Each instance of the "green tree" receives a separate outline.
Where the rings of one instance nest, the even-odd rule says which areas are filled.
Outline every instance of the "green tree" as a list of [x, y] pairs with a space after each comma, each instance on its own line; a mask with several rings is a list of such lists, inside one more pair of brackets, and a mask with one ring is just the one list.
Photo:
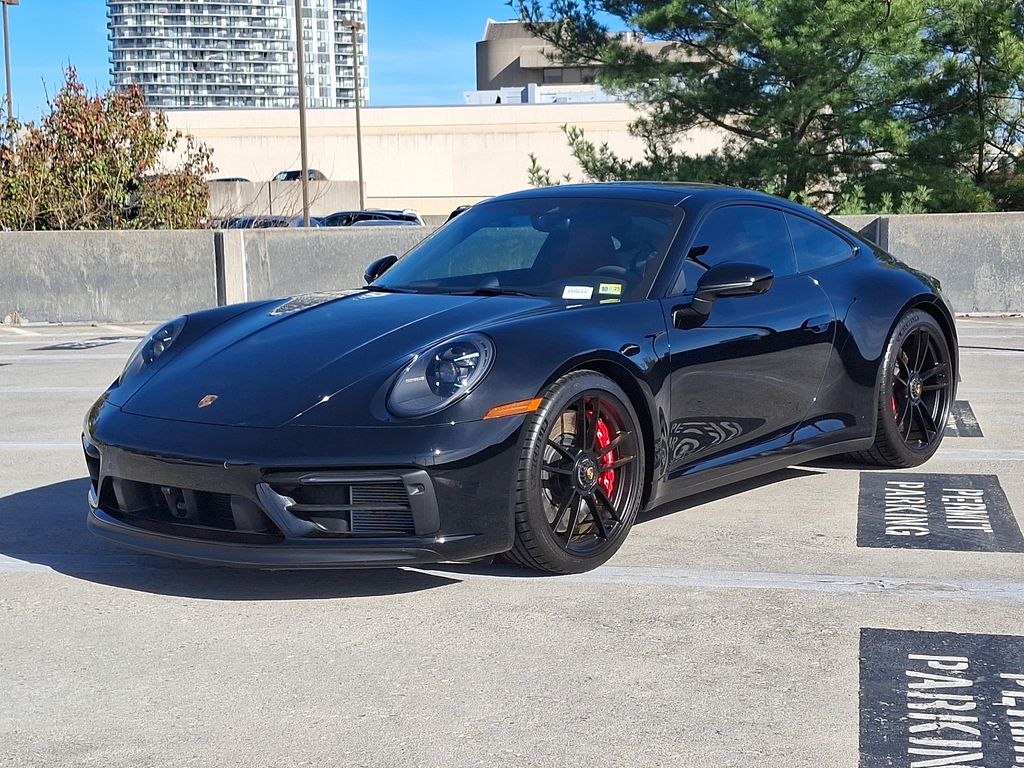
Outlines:
[[934, 203], [943, 209], [989, 209], [1014, 207], [1014, 182], [1024, 168], [1024, 5], [1017, 0], [947, 0], [929, 5], [925, 41], [935, 52], [934, 63], [913, 91], [906, 108], [913, 126], [912, 141], [906, 156], [893, 162], [893, 168], [904, 178], [924, 183], [935, 190]]
[[[636, 103], [639, 113], [631, 129], [646, 145], [643, 158], [625, 159], [568, 128], [569, 144], [587, 179], [636, 178], [707, 180], [761, 188], [829, 211], [848, 206], [858, 186], [866, 207], [906, 196], [908, 205], [985, 207], [985, 192], [978, 193], [979, 178], [963, 168], [970, 154], [997, 136], [1005, 162], [989, 167], [994, 148], [982, 149], [986, 174], [995, 170], [1012, 179], [1019, 142], [1019, 72], [1014, 46], [1020, 43], [1019, 25], [989, 39], [986, 32], [1020, 17], [1019, 3], [1012, 0], [708, 0], [510, 0], [510, 4], [565, 64], [600, 63], [600, 82]], [[997, 50], [983, 65], [994, 72], [984, 80], [984, 118], [957, 121], [971, 87], [970, 54], [956, 53], [950, 40], [964, 41], [967, 24], [975, 23], [973, 53], [990, 44]], [[704, 157], [680, 151], [679, 139], [694, 128], [715, 128], [725, 137], [720, 150]], [[609, 31], [609, 22], [664, 45], [654, 50]], [[995, 104], [1017, 105], [1017, 113], [1005, 108], [1001, 124], [990, 114]], [[1007, 70], [1002, 80], [994, 76], [997, 69]], [[932, 195], [932, 185], [940, 185], [942, 194]], [[1000, 5], [999, 13], [988, 13], [990, 5]], [[979, 201], [964, 193], [965, 184]]]
[[[165, 114], [149, 111], [138, 88], [91, 95], [79, 81], [73, 68], [68, 68], [63, 85], [38, 125], [7, 120], [0, 131], [0, 228], [25, 230], [46, 229], [196, 228], [204, 224], [207, 213], [208, 193], [205, 177], [214, 171], [210, 150], [193, 139], [169, 128]], [[179, 158], [174, 166], [165, 163], [175, 156]]]

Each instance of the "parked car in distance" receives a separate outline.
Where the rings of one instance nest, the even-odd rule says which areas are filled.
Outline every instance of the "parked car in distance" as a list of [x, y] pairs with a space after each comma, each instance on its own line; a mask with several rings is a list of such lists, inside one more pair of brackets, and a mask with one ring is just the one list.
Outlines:
[[[303, 228], [303, 216], [249, 216], [232, 218], [221, 224], [219, 228], [228, 229], [252, 229], [275, 228]], [[310, 216], [310, 227], [320, 227], [324, 226], [320, 218]]]
[[223, 177], [221, 178], [212, 179], [211, 181], [217, 183], [252, 183], [249, 179], [242, 177]]
[[[295, 170], [288, 170], [280, 172], [273, 177], [272, 181], [276, 182], [287, 181], [300, 181], [302, 173], [300, 169]], [[327, 176], [317, 169], [310, 168], [308, 171], [308, 181], [328, 181]]]
[[358, 222], [375, 221], [390, 223], [402, 223], [420, 225], [425, 223], [416, 211], [409, 209], [400, 210], [388, 209], [369, 209], [353, 211], [339, 211], [322, 218], [326, 227], [339, 227], [352, 226]]
[[227, 229], [246, 229], [253, 228], [255, 222], [258, 217], [254, 216], [243, 216], [224, 219], [218, 226], [218, 228]]
[[[297, 216], [292, 217], [286, 216], [265, 216], [259, 218], [255, 225], [255, 228], [302, 228], [304, 225], [303, 216]], [[309, 222], [310, 228], [323, 226], [322, 221], [316, 217], [310, 217]]]
[[386, 219], [380, 219], [376, 220], [363, 220], [355, 222], [350, 226], [359, 228], [368, 227], [379, 227], [402, 226], [423, 226], [417, 222], [404, 220]]

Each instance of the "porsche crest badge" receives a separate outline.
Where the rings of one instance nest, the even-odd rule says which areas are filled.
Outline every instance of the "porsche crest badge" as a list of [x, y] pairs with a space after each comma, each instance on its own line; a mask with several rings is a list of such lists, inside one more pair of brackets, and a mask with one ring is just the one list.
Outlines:
[[201, 398], [198, 403], [196, 407], [202, 409], [210, 406], [217, 400], [219, 396], [215, 394], [208, 394]]

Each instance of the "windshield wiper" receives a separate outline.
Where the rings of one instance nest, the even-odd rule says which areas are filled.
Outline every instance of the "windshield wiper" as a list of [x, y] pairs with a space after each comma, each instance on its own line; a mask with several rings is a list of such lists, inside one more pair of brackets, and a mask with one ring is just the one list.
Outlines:
[[415, 290], [406, 288], [397, 288], [388, 286], [368, 285], [364, 285], [363, 290], [382, 292], [407, 294], [418, 293]]
[[454, 291], [446, 292], [450, 295], [469, 296], [505, 296], [503, 295], [517, 296], [536, 297], [536, 294], [534, 294], [520, 290], [508, 288], [490, 287], [479, 287], [469, 290]]

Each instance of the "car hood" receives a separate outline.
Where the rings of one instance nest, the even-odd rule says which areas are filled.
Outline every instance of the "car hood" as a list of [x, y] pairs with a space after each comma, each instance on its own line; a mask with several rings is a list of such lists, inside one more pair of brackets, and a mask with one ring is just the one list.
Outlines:
[[288, 424], [319, 403], [340, 394], [346, 406], [344, 424], [379, 424], [370, 414], [369, 392], [375, 392], [414, 354], [446, 338], [468, 331], [479, 331], [496, 322], [538, 312], [561, 310], [565, 303], [544, 298], [492, 296], [488, 297], [354, 291], [341, 294], [314, 294], [293, 298], [268, 312], [266, 305], [228, 321], [182, 348], [122, 406], [125, 412], [165, 419], [232, 426], [275, 427]]

